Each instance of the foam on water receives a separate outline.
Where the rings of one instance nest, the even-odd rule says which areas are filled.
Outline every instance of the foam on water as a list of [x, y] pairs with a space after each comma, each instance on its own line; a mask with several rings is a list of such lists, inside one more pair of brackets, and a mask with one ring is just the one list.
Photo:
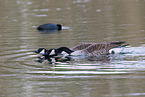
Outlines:
[[145, 55], [145, 47], [128, 47], [124, 48], [115, 48], [110, 50], [109, 52], [110, 54], [113, 50], [115, 53], [116, 55], [117, 53], [120, 54], [124, 54], [134, 56], [141, 56]]

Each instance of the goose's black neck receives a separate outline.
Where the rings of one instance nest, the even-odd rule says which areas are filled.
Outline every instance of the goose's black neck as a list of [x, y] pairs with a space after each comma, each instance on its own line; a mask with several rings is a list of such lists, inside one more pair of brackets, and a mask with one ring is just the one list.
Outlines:
[[[63, 51], [69, 54], [69, 55], [73, 52], [75, 52], [66, 47], [59, 47], [61, 48], [53, 49], [46, 50], [46, 53], [42, 56], [45, 56], [45, 59], [50, 59], [48, 58], [53, 57], [61, 54]], [[55, 54], [50, 54], [53, 52]]]
[[75, 51], [70, 50], [68, 47], [61, 47], [57, 49], [56, 48], [56, 53], [61, 54], [62, 52], [63, 51], [64, 51], [69, 54], [70, 54]]

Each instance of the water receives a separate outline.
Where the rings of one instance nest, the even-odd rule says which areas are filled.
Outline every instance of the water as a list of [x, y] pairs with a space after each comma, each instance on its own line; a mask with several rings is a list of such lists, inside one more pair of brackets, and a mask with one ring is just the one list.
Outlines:
[[[145, 1], [143, 0], [60, 0], [42, 0], [44, 1], [36, 0], [27, 0], [23, 1], [17, 0], [0, 0], [0, 21], [1, 19], [0, 28], [0, 96], [3, 97], [123, 97], [144, 97], [145, 95], [145, 75], [145, 44], [145, 33], [145, 19], [144, 21], [145, 15], [144, 7]], [[38, 56], [31, 52], [41, 47], [50, 48], [57, 48], [61, 46], [73, 47], [80, 43], [91, 42], [96, 42], [117, 41], [126, 41], [131, 45], [125, 49], [123, 54], [118, 54], [110, 55], [112, 59], [105, 59], [101, 61], [96, 60], [96, 58], [90, 59], [77, 58], [69, 63], [65, 62], [54, 64], [50, 64], [46, 62], [42, 63], [35, 62], [36, 57]], [[60, 23], [64, 26], [62, 31], [52, 34], [38, 32], [35, 28], [40, 25], [45, 23]]]

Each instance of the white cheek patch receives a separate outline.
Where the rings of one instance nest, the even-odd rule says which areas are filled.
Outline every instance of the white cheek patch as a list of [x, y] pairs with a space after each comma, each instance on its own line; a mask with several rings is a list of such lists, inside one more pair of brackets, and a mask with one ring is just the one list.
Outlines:
[[51, 58], [51, 62], [55, 63], [56, 62], [55, 58]]
[[55, 50], [53, 49], [49, 55], [54, 55], [55, 54]]
[[44, 49], [39, 53], [41, 54], [45, 54], [45, 50]]
[[109, 52], [110, 53], [112, 54], [117, 53], [121, 53], [123, 50], [123, 48], [112, 48], [114, 49], [110, 49]]
[[65, 54], [70, 55], [64, 51], [63, 50], [61, 54], [64, 54], [67, 55]]

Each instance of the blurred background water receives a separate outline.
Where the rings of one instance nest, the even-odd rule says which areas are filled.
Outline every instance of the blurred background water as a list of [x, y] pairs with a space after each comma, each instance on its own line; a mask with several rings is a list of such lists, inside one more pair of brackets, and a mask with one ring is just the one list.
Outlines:
[[[3, 97], [122, 97], [126, 97], [145, 96], [145, 35], [145, 0], [60, 0], [1, 0], [0, 3], [0, 50], [0, 96]], [[90, 42], [105, 42], [107, 41], [126, 41], [131, 45], [123, 51], [127, 54], [117, 54], [113, 55], [113, 59], [105, 61], [98, 61], [95, 59], [90, 60], [84, 59], [77, 59], [68, 63], [52, 64], [35, 62], [36, 55], [31, 52], [41, 47], [50, 48], [56, 48], [62, 46], [72, 47], [77, 45], [81, 43]], [[64, 26], [62, 31], [52, 34], [48, 34], [36, 31], [37, 26], [46, 23], [60, 23]]]

